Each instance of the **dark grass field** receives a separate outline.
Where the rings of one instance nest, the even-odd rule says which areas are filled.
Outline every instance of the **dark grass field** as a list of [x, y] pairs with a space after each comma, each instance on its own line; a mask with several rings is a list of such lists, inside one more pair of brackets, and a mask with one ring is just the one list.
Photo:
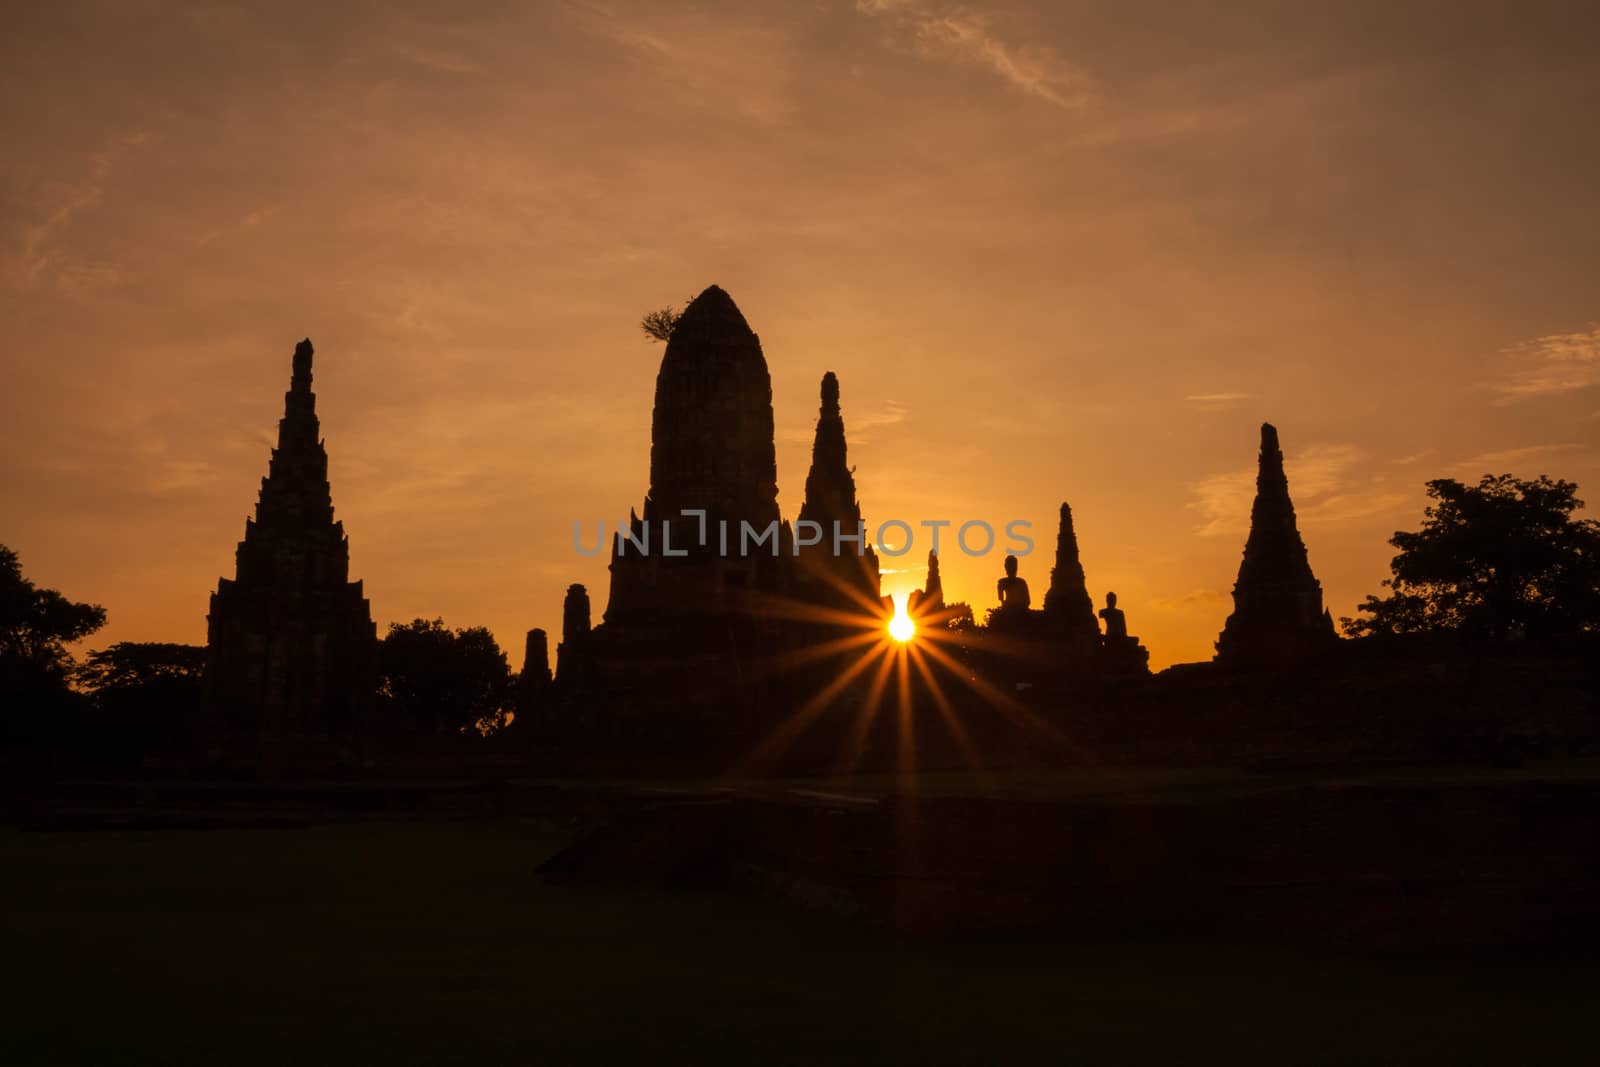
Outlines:
[[1567, 961], [1371, 960], [1194, 942], [916, 941], [862, 922], [810, 915], [773, 902], [735, 896], [561, 889], [542, 884], [533, 867], [563, 841], [529, 823], [357, 824], [298, 830], [135, 833], [0, 833], [4, 933], [0, 948], [0, 1064], [283, 1063], [957, 1064], [1268, 1063], [1524, 1064], [1600, 1062], [1595, 1012], [1600, 965]]

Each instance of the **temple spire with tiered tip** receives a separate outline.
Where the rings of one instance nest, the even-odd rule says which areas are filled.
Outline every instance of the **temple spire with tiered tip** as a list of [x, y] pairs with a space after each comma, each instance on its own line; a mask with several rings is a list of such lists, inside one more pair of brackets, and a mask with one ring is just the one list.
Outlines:
[[246, 579], [242, 571], [271, 563], [262, 559], [260, 550], [270, 542], [278, 550], [310, 555], [313, 571], [344, 575], [348, 564], [348, 546], [341, 523], [335, 520], [327, 474], [327, 454], [321, 438], [312, 385], [313, 345], [308, 338], [297, 343], [293, 356], [290, 388], [285, 395], [285, 411], [279, 422], [278, 442], [271, 455], [268, 474], [263, 481], [253, 521], [247, 522], [246, 539], [238, 546], [242, 581]]
[[944, 604], [939, 559], [936, 551], [930, 550], [927, 561], [925, 580], [922, 592], [923, 604], [936, 610], [942, 609]]
[[1081, 561], [1071, 510], [1067, 502], [1060, 504], [1058, 535], [1054, 564], [1050, 574], [1050, 584], [1044, 600], [1044, 610], [1054, 629], [1071, 645], [1082, 645], [1086, 648], [1098, 647], [1100, 640], [1100, 632]]
[[801, 521], [816, 522], [825, 529], [824, 540], [831, 546], [832, 524], [837, 521], [846, 532], [854, 533], [861, 518], [861, 510], [857, 499], [853, 473], [848, 466], [844, 425], [840, 408], [839, 383], [831, 370], [822, 378], [820, 410], [813, 441], [812, 458], [805, 485], [805, 493], [799, 517]]
[[908, 593], [907, 604], [908, 613], [915, 619], [942, 619], [945, 610], [939, 561], [937, 553], [930, 549], [927, 559], [927, 566], [923, 588]]
[[[829, 370], [821, 379], [819, 415], [815, 431], [812, 454], [799, 521], [817, 524], [810, 534], [820, 530], [820, 543], [802, 548], [802, 566], [811, 571], [821, 593], [843, 593], [845, 588], [858, 591], [861, 596], [846, 598], [858, 600], [863, 596], [875, 600], [879, 594], [878, 564], [875, 552], [866, 544], [861, 508], [857, 497], [853, 472], [848, 464], [846, 436], [840, 405], [840, 390], [837, 376]], [[821, 567], [831, 576], [831, 581], [815, 573]], [[835, 531], [841, 536], [835, 552]]]
[[1324, 611], [1321, 588], [1310, 567], [1307, 549], [1299, 533], [1289, 491], [1277, 429], [1266, 422], [1261, 427], [1256, 493], [1252, 507], [1251, 525], [1233, 593], [1234, 607], [1216, 644], [1218, 661], [1241, 662], [1282, 660], [1328, 647], [1335, 639], [1330, 616]]
[[341, 523], [335, 518], [312, 386], [313, 345], [308, 338], [296, 344], [277, 445], [272, 451], [253, 517], [246, 520], [245, 536], [236, 549], [236, 577], [221, 579], [211, 602], [208, 632], [207, 698], [234, 742], [248, 746], [252, 739], [350, 739], [359, 731], [371, 704], [376, 634], [361, 582], [348, 582], [349, 546]]
[[826, 527], [834, 520], [844, 521], [852, 531], [861, 517], [853, 475], [847, 464], [847, 448], [840, 404], [838, 379], [830, 370], [822, 378], [820, 410], [813, 443], [812, 460], [806, 482], [805, 495], [800, 514], [800, 520], [819, 522]]

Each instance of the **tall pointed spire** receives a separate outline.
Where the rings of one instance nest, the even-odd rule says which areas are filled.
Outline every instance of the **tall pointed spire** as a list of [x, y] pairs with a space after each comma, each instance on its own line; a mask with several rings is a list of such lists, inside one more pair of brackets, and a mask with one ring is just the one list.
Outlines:
[[829, 370], [822, 379], [820, 409], [814, 437], [812, 460], [806, 481], [805, 495], [800, 514], [800, 520], [819, 522], [831, 530], [830, 523], [835, 520], [846, 521], [851, 532], [861, 517], [853, 476], [847, 465], [847, 449], [837, 376]]
[[1307, 549], [1299, 533], [1287, 482], [1277, 430], [1270, 424], [1262, 424], [1256, 495], [1252, 507], [1251, 526], [1233, 593], [1234, 607], [1216, 644], [1218, 661], [1268, 661], [1287, 658], [1324, 648], [1336, 640], [1329, 615], [1324, 611], [1321, 588], [1310, 568]]
[[[322, 565], [341, 570], [347, 565], [348, 547], [341, 523], [334, 520], [327, 470], [327, 455], [321, 439], [312, 384], [313, 347], [309, 338], [299, 342], [294, 350], [290, 388], [285, 395], [285, 412], [279, 423], [278, 443], [271, 456], [268, 475], [263, 482], [253, 524], [247, 524], [246, 543], [240, 545], [240, 566], [270, 565], [257, 550], [267, 544], [297, 543], [308, 538], [317, 543]], [[251, 526], [267, 528], [271, 533], [265, 537], [251, 538]]]
[[907, 612], [920, 626], [927, 620], [935, 620], [941, 624], [946, 620], [940, 569], [937, 553], [930, 549], [927, 560], [927, 568], [923, 588], [910, 591], [907, 597]]
[[296, 344], [283, 417], [253, 518], [247, 519], [244, 539], [238, 544], [235, 579], [221, 579], [211, 602], [208, 632], [208, 689], [211, 703], [236, 739], [350, 738], [371, 705], [377, 637], [361, 582], [348, 582], [349, 544], [341, 523], [335, 520], [327, 474], [327, 455], [320, 437], [312, 383], [313, 346], [308, 338]]
[[[808, 541], [820, 531], [820, 542], [802, 548], [802, 564], [817, 582], [817, 592], [827, 599], [861, 600], [837, 588], [840, 582], [875, 601], [879, 595], [878, 558], [867, 542], [852, 469], [848, 466], [845, 430], [840, 407], [840, 391], [837, 376], [829, 370], [821, 380], [819, 415], [815, 432], [812, 459], [799, 518], [800, 523], [814, 523], [816, 527], [802, 528]], [[841, 536], [835, 552], [835, 531]], [[816, 573], [820, 567], [831, 579]]]
[[1100, 642], [1100, 632], [1081, 561], [1071, 510], [1067, 502], [1060, 505], [1058, 535], [1054, 565], [1050, 575], [1050, 584], [1044, 600], [1044, 610], [1056, 631], [1066, 638], [1069, 645], [1081, 644], [1087, 647], [1097, 647]]
[[930, 549], [928, 556], [925, 580], [922, 592], [922, 603], [931, 610], [942, 610], [944, 603], [939, 559], [937, 553]]

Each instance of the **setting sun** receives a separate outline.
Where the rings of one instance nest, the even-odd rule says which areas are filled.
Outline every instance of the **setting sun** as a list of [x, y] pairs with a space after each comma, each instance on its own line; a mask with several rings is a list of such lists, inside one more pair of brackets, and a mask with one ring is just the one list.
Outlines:
[[915, 624], [908, 614], [904, 602], [897, 602], [895, 613], [888, 623], [888, 632], [895, 641], [902, 643], [909, 642], [917, 632]]

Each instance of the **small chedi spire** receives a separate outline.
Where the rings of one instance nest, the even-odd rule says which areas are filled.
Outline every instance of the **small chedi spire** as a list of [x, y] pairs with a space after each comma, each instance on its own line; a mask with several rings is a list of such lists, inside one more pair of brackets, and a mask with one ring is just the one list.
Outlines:
[[927, 563], [927, 569], [922, 598], [923, 604], [935, 610], [943, 607], [944, 602], [942, 588], [942, 581], [938, 556], [935, 551], [930, 550]]
[[543, 628], [533, 628], [526, 633], [523, 666], [521, 674], [523, 682], [548, 682], [552, 676], [549, 661], [547, 633]]
[[556, 677], [566, 682], [571, 682], [574, 675], [582, 670], [591, 631], [591, 604], [586, 588], [582, 583], [574, 583], [569, 586], [564, 600], [562, 640], [557, 649]]
[[292, 359], [291, 393], [310, 393], [312, 381], [312, 364], [314, 349], [309, 338], [305, 338], [296, 345]]
[[1298, 531], [1276, 427], [1262, 424], [1257, 488], [1251, 515], [1251, 526], [1233, 593], [1234, 607], [1216, 644], [1217, 661], [1234, 663], [1271, 662], [1301, 656], [1327, 647], [1336, 640], [1330, 616], [1324, 610], [1321, 588], [1310, 566], [1306, 547]]
[[944, 612], [945, 607], [939, 561], [937, 553], [931, 550], [928, 555], [926, 577], [922, 588], [911, 592], [907, 599], [907, 612], [914, 618], [920, 618], [937, 616]]
[[[879, 570], [875, 552], [868, 546], [852, 470], [848, 467], [845, 431], [840, 406], [839, 382], [831, 370], [822, 377], [820, 410], [815, 433], [812, 459], [799, 518], [801, 523], [814, 523], [814, 527], [803, 527], [806, 541], [820, 533], [820, 542], [802, 547], [802, 564], [813, 580], [815, 591], [824, 599], [862, 600], [861, 596], [850, 597], [846, 590], [854, 590], [875, 601], [879, 595]], [[835, 530], [842, 536], [835, 551]]]
[[541, 725], [546, 713], [552, 679], [547, 634], [541, 627], [527, 630], [522, 668], [517, 680], [515, 727], [523, 734]]
[[348, 581], [349, 545], [341, 523], [335, 520], [311, 381], [313, 346], [308, 338], [296, 345], [284, 414], [253, 519], [247, 519], [244, 539], [237, 546], [235, 578], [221, 579], [211, 601], [208, 623], [207, 698], [230, 746], [264, 750], [316, 739], [342, 743], [350, 741], [365, 722], [372, 703], [377, 636], [361, 581]]
[[1063, 637], [1069, 647], [1091, 650], [1101, 645], [1101, 636], [1081, 561], [1070, 505], [1064, 501], [1060, 506], [1058, 536], [1054, 565], [1050, 574], [1050, 582], [1044, 601], [1044, 610], [1054, 630]]

